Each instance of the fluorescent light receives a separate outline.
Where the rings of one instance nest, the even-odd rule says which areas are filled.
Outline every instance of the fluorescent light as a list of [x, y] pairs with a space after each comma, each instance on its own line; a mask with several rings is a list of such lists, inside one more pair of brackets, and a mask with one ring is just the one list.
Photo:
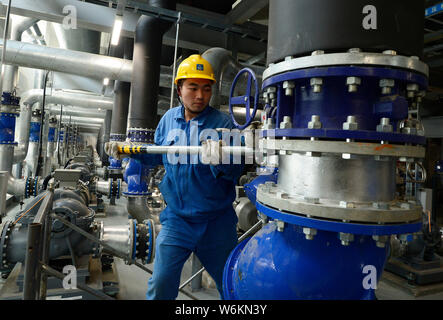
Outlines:
[[111, 44], [115, 46], [118, 45], [119, 40], [123, 22], [122, 17], [123, 16], [117, 15], [115, 17], [114, 26], [111, 39]]
[[109, 78], [104, 78], [103, 81], [103, 85], [107, 86], [109, 83]]

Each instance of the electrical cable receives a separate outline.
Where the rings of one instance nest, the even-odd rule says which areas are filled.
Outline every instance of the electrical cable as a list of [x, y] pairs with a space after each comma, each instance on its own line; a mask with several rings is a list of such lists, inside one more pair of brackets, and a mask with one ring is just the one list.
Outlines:
[[30, 208], [22, 214], [17, 219], [17, 220], [12, 223], [12, 227], [13, 226], [19, 221], [31, 210], [40, 202], [47, 196], [47, 194], [40, 199]]
[[45, 111], [46, 90], [46, 89], [49, 72], [50, 71], [46, 71], [44, 82], [43, 94], [42, 101], [42, 107], [40, 121], [40, 134], [37, 163], [34, 174], [34, 177], [38, 176], [38, 174], [42, 166], [42, 162], [43, 162], [41, 158], [42, 156], [43, 142], [43, 130]]

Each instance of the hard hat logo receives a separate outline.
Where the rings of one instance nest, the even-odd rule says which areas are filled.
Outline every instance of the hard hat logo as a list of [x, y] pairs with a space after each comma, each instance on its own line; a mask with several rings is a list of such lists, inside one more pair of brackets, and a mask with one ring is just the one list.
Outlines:
[[177, 84], [178, 80], [183, 79], [195, 78], [204, 79], [209, 79], [214, 83], [216, 82], [213, 71], [212, 67], [208, 61], [204, 59], [201, 55], [196, 54], [190, 56], [182, 62], [179, 66], [177, 70], [177, 74], [175, 80], [175, 84]]

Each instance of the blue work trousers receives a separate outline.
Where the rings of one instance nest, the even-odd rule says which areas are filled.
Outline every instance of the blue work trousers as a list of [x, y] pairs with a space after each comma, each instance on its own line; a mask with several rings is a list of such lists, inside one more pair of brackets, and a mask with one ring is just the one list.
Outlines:
[[167, 208], [160, 214], [160, 220], [162, 224], [162, 228], [156, 239], [154, 265], [153, 275], [148, 282], [148, 289], [146, 294], [147, 300], [172, 300], [177, 298], [182, 269], [184, 264], [192, 252], [196, 254], [202, 264], [215, 282], [221, 298], [223, 300], [223, 292], [222, 281], [224, 265], [230, 253], [237, 244], [237, 235], [236, 230], [237, 218], [235, 212], [231, 209], [216, 215], [210, 219], [197, 222], [181, 217]]

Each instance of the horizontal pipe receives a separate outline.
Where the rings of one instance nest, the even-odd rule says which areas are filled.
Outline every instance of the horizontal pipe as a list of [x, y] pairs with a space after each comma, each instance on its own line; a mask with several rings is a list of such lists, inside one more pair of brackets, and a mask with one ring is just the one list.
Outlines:
[[[105, 119], [99, 118], [93, 118], [81, 116], [80, 115], [78, 116], [62, 116], [62, 122], [69, 122], [70, 119], [71, 123], [71, 124], [75, 124], [78, 122], [84, 122], [92, 124], [100, 125], [103, 124], [104, 120]], [[58, 115], [56, 115], [56, 117], [58, 121], [60, 120], [60, 116]]]
[[109, 196], [110, 192], [110, 186], [111, 180], [101, 181], [100, 180], [96, 182], [96, 192], [101, 194], [104, 195]]
[[[7, 41], [7, 52], [8, 50], [9, 41], [14, 40], [21, 41], [22, 36], [23, 32], [27, 30], [31, 27], [38, 22], [38, 19], [30, 18], [26, 18], [19, 23], [12, 23], [11, 30], [10, 40]], [[5, 65], [4, 70], [4, 79], [3, 86], [2, 90], [8, 92], [12, 92], [15, 86], [17, 78], [18, 72], [18, 66], [10, 65]]]
[[[130, 82], [132, 74], [132, 61], [123, 59], [77, 51], [55, 48], [17, 41], [12, 40], [8, 40], [6, 50], [5, 60], [4, 63], [37, 69], [41, 69], [79, 75], [96, 79], [102, 79], [107, 78], [111, 80], [118, 80]], [[3, 46], [3, 41], [0, 41], [0, 46]]]
[[[198, 154], [202, 152], [203, 148], [202, 146], [165, 146], [147, 145], [135, 146], [123, 143], [119, 143], [118, 150], [120, 154], [177, 154]], [[236, 146], [224, 146], [221, 151], [225, 154], [238, 155], [253, 154], [253, 149], [248, 147]]]
[[[113, 104], [113, 99], [99, 95], [85, 93], [69, 92], [62, 90], [48, 90], [46, 93], [45, 104], [57, 104], [74, 106], [90, 108], [100, 108], [110, 110], [112, 110]], [[21, 101], [22, 104], [27, 104], [32, 105], [37, 102], [42, 103], [43, 97], [43, 89], [31, 89], [22, 94]]]
[[[81, 116], [91, 118], [103, 118], [105, 117], [105, 113], [100, 111], [96, 111], [96, 112], [92, 110], [87, 108], [68, 106], [63, 106], [63, 108], [62, 112], [64, 116]], [[49, 109], [52, 115], [59, 115], [61, 110], [61, 106], [59, 105], [50, 105], [48, 109]]]
[[26, 179], [22, 179], [14, 178], [10, 173], [8, 179], [7, 193], [18, 197], [22, 197], [25, 196], [26, 192]]

